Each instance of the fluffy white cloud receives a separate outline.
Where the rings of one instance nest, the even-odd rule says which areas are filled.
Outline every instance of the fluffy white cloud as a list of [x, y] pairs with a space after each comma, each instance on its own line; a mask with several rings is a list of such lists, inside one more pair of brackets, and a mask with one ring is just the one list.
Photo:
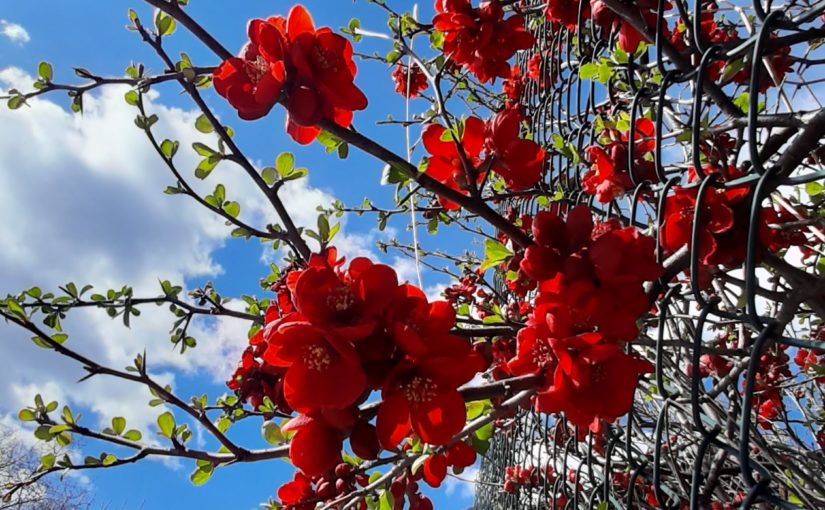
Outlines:
[[[223, 271], [212, 256], [224, 244], [229, 231], [222, 221], [185, 196], [164, 196], [162, 190], [175, 181], [132, 121], [137, 111], [123, 101], [124, 88], [113, 87], [85, 97], [83, 117], [71, 114], [58, 104], [66, 98], [58, 96], [29, 100], [29, 106], [13, 112], [0, 107], [0, 247], [0, 294], [15, 293], [35, 285], [50, 291], [70, 281], [103, 289], [132, 285], [136, 295], [158, 295], [158, 278], [178, 283], [194, 277], [215, 277]], [[233, 319], [201, 321], [191, 327], [200, 344], [192, 355], [182, 356], [172, 351], [168, 332], [172, 318], [165, 307], [144, 307], [129, 329], [99, 311], [74, 311], [64, 323], [71, 347], [113, 367], [125, 367], [145, 348], [149, 354], [149, 367], [162, 381], [173, 384], [177, 373], [201, 373], [215, 381], [225, 380], [246, 343], [246, 322]], [[78, 385], [76, 381], [85, 374], [77, 364], [35, 347], [20, 329], [0, 323], [0, 412], [16, 410], [31, 403], [34, 393], [93, 410], [101, 421], [116, 415], [126, 416], [130, 427], [150, 428], [155, 416], [146, 408], [149, 392], [130, 384], [99, 376]], [[224, 164], [204, 183], [192, 178], [191, 185], [201, 192], [210, 193], [219, 181], [227, 186], [227, 199], [240, 202], [242, 219], [258, 227], [276, 220], [264, 197], [238, 166]], [[146, 107], [160, 117], [156, 135], [180, 141], [181, 148], [175, 159], [185, 176], [201, 159], [189, 148], [195, 140], [215, 145], [212, 135], [202, 135], [192, 128], [198, 113], [162, 106], [153, 92]], [[315, 206], [332, 202], [332, 197], [301, 180], [289, 183], [283, 198], [299, 225], [314, 225], [316, 217]], [[0, 88], [28, 89], [34, 79], [16, 68], [0, 69]], [[368, 250], [364, 238], [342, 232], [342, 238], [354, 253]]]
[[13, 42], [22, 45], [30, 41], [30, 37], [25, 28], [18, 24], [6, 21], [7, 20], [0, 19], [0, 34], [6, 37]]

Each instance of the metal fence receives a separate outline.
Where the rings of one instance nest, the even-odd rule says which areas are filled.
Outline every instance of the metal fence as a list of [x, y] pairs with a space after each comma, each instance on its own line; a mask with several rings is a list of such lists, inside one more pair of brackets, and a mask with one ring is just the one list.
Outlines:
[[[745, 187], [751, 192], [750, 215], [741, 227], [745, 264], [717, 273], [709, 290], [699, 284], [699, 249], [692, 250], [687, 274], [695, 277], [661, 283], [660, 296], [646, 331], [632, 347], [656, 364], [656, 373], [640, 382], [632, 413], [596, 434], [576, 429], [559, 420], [527, 410], [498, 423], [499, 431], [483, 459], [476, 487], [476, 509], [554, 508], [825, 508], [825, 457], [815, 435], [823, 430], [822, 387], [787, 363], [799, 349], [821, 349], [818, 310], [807, 308], [803, 294], [811, 291], [811, 279], [794, 281], [794, 263], [764, 271], [758, 248], [759, 205], [769, 198], [781, 208], [807, 211], [797, 228], [814, 243], [824, 239], [815, 218], [820, 215], [815, 193], [825, 176], [816, 154], [825, 129], [818, 83], [825, 81], [821, 48], [825, 2], [685, 2], [605, 2], [620, 7], [651, 3], [657, 18], [648, 24], [655, 43], [623, 63], [616, 60], [617, 29], [609, 33], [580, 20], [577, 32], [544, 21], [544, 0], [530, 0], [517, 7], [527, 13], [526, 23], [536, 37], [540, 61], [523, 54], [517, 63], [524, 72], [531, 64], [538, 79], [528, 81], [522, 101], [532, 123], [532, 134], [550, 153], [545, 189], [549, 195], [561, 190], [566, 204], [589, 203], [600, 215], [618, 217], [656, 236], [662, 224], [664, 199], [675, 185], [685, 186], [686, 169], [693, 166], [699, 175], [697, 212], [707, 189]], [[598, 143], [598, 118], [626, 119], [629, 130], [627, 153], [634, 190], [603, 207], [582, 191], [581, 177], [586, 169], [585, 147]], [[655, 122], [654, 179], [634, 173], [634, 121], [645, 114]], [[783, 410], [766, 425], [755, 416], [766, 389], [760, 375], [768, 363], [778, 368]], [[724, 145], [725, 159], [745, 175], [725, 183], [702, 171], [703, 154]], [[697, 373], [702, 355], [710, 353], [729, 363], [725, 376], [702, 378], [685, 372], [689, 363]], [[703, 39], [700, 23], [708, 19], [719, 21], [719, 30], [736, 27], [738, 35], [717, 43]], [[584, 79], [581, 70], [586, 64], [610, 68], [610, 80]], [[686, 47], [679, 51], [667, 33], [680, 24], [686, 28]], [[787, 73], [777, 77], [770, 60], [779, 54], [791, 63]], [[533, 212], [538, 206], [534, 200], [513, 200], [504, 206]], [[695, 215], [692, 236], [694, 248], [699, 240], [697, 226], [708, 220]], [[726, 77], [749, 69], [747, 80], [726, 81]], [[764, 94], [755, 93], [763, 80], [776, 80]], [[714, 68], [723, 74], [718, 80], [708, 77]]]

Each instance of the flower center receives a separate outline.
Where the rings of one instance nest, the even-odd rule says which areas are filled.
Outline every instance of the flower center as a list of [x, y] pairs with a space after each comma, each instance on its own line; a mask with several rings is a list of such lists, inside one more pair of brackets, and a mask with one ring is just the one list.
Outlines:
[[551, 349], [547, 343], [539, 340], [534, 346], [532, 352], [534, 364], [539, 367], [543, 367], [550, 366], [554, 362], [555, 358]]
[[315, 63], [322, 69], [325, 70], [332, 69], [333, 71], [337, 71], [337, 60], [334, 55], [328, 54], [330, 52], [325, 52], [323, 49], [316, 45], [313, 54]]
[[403, 391], [406, 398], [410, 403], [417, 404], [431, 401], [436, 395], [438, 386], [432, 379], [418, 376], [414, 376], [403, 388]]
[[330, 309], [338, 313], [344, 312], [350, 309], [355, 302], [354, 296], [351, 290], [348, 286], [341, 286], [330, 291], [327, 297], [327, 304]]
[[261, 80], [263, 76], [269, 72], [270, 68], [269, 63], [264, 59], [262, 55], [258, 55], [254, 61], [248, 61], [246, 67], [247, 74], [251, 81], [256, 84]]
[[327, 349], [320, 345], [313, 345], [306, 348], [304, 355], [304, 361], [306, 365], [310, 370], [323, 371], [329, 367], [332, 362], [332, 357]]

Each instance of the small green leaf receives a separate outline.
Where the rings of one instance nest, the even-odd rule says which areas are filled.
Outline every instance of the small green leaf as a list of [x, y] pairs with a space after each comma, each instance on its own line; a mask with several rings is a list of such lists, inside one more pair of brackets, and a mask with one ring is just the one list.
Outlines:
[[140, 100], [139, 95], [137, 92], [132, 90], [133, 91], [129, 91], [125, 94], [124, 98], [127, 104], [134, 106], [138, 105]]
[[598, 75], [599, 71], [599, 65], [592, 63], [588, 63], [581, 66], [579, 70], [579, 75], [581, 79], [585, 80], [589, 80]]
[[278, 173], [275, 167], [265, 167], [261, 172], [262, 178], [267, 185], [270, 186], [274, 185], [278, 177]]
[[231, 201], [233, 202], [228, 202], [223, 206], [223, 210], [230, 216], [236, 219], [240, 212], [240, 206], [238, 202]]
[[208, 134], [213, 132], [214, 128], [212, 124], [206, 116], [202, 114], [196, 119], [195, 126], [198, 131], [202, 133]]
[[123, 435], [124, 438], [130, 441], [136, 442], [141, 440], [142, 439], [142, 435], [140, 431], [132, 429], [125, 432]]
[[262, 425], [261, 432], [264, 439], [271, 445], [276, 446], [284, 443], [286, 439], [278, 425], [273, 421], [267, 421]]
[[38, 73], [39, 77], [46, 81], [51, 81], [53, 76], [53, 69], [51, 65], [47, 62], [41, 62], [38, 67]]
[[488, 238], [485, 243], [485, 259], [480, 269], [483, 271], [502, 263], [514, 254], [502, 244], [499, 242]]
[[157, 31], [160, 36], [166, 36], [170, 35], [174, 32], [176, 28], [176, 24], [173, 18], [168, 15], [159, 9], [158, 9], [155, 16], [155, 24]]
[[21, 409], [18, 415], [19, 420], [26, 422], [33, 421], [35, 421], [36, 417], [36, 416], [34, 412], [28, 409]]
[[278, 156], [276, 163], [276, 168], [279, 174], [283, 177], [290, 175], [292, 173], [294, 166], [294, 158], [293, 154], [289, 153], [283, 153]]
[[122, 417], [116, 417], [112, 419], [112, 428], [116, 435], [121, 435], [125, 429], [126, 423], [126, 419]]
[[409, 181], [409, 178], [403, 170], [397, 166], [390, 164], [386, 164], [382, 170], [381, 185], [388, 185], [403, 184]]
[[54, 466], [55, 462], [55, 455], [51, 453], [41, 456], [41, 466], [45, 469], [50, 469]]
[[158, 426], [162, 435], [170, 439], [175, 429], [175, 422], [174, 417], [171, 412], [166, 412], [159, 416], [157, 420]]
[[166, 139], [160, 144], [161, 151], [166, 158], [171, 160], [174, 156], [178, 150], [179, 146], [179, 142]]
[[190, 479], [193, 485], [200, 486], [206, 483], [211, 477], [214, 472], [214, 466], [211, 464], [207, 464], [198, 467], [190, 476]]

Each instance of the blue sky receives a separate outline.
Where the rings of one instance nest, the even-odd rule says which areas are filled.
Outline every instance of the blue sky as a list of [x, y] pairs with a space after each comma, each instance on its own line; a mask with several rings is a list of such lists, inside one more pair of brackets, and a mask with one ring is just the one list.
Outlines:
[[[138, 289], [151, 289], [160, 277], [184, 282], [189, 289], [211, 279], [224, 295], [261, 294], [257, 281], [267, 273], [259, 243], [224, 239], [228, 231], [180, 198], [163, 196], [163, 185], [173, 184], [130, 124], [129, 111], [116, 100], [119, 92], [96, 94], [84, 119], [78, 121], [66, 113], [66, 96], [55, 95], [36, 102], [30, 109], [0, 113], [0, 201], [18, 204], [13, 210], [20, 230], [5, 225], [0, 242], [14, 248], [0, 257], [0, 294], [15, 293], [36, 283], [51, 288], [72, 279], [105, 287], [132, 284]], [[134, 7], [145, 22], [151, 21], [151, 10], [136, 0], [50, 2], [47, 9], [39, 3], [10, 0], [4, 2], [0, 34], [0, 88], [6, 89], [35, 72], [39, 60], [53, 63], [56, 82], [76, 82], [70, 67], [83, 67], [101, 75], [120, 76], [131, 61], [142, 62], [152, 71], [162, 70], [156, 58], [125, 26], [127, 8]], [[220, 469], [206, 486], [194, 489], [188, 479], [192, 466], [149, 461], [126, 467], [87, 473], [97, 508], [124, 509], [255, 508], [291, 476], [292, 468], [282, 461]], [[130, 358], [146, 344], [162, 350], [149, 354], [161, 376], [173, 380], [177, 394], [218, 396], [226, 391], [217, 378], [235, 361], [224, 359], [244, 345], [243, 327], [222, 323], [200, 324], [199, 348], [185, 359], [175, 359], [162, 335], [169, 323], [144, 317], [128, 331], [104, 318], [83, 315], [68, 322], [81, 347], [114, 363]], [[310, 168], [310, 180], [288, 189], [297, 208], [304, 200], [336, 198], [351, 206], [359, 205], [367, 194], [379, 206], [392, 206], [392, 189], [379, 187], [381, 163], [353, 151], [344, 162], [324, 153], [318, 145], [300, 148], [285, 136], [281, 111], [254, 123], [242, 123], [222, 100], [209, 91], [207, 97], [221, 118], [234, 128], [241, 146], [253, 161], [271, 165], [279, 152], [294, 151], [298, 165]], [[33, 347], [23, 336], [0, 324], [0, 335], [21, 343], [0, 348], [0, 369], [6, 389], [0, 392], [0, 417], [7, 421], [36, 391], [72, 404], [92, 423], [116, 415], [133, 415], [139, 424], [151, 424], [159, 411], [146, 407], [147, 396], [136, 396], [104, 381], [75, 386], [77, 368]], [[404, 139], [400, 128], [374, 126], [375, 120], [403, 117], [403, 105], [383, 65], [360, 63], [357, 83], [371, 100], [369, 109], [356, 115], [356, 127], [403, 155]], [[237, 2], [193, 0], [188, 10], [234, 53], [244, 44], [247, 19], [287, 13], [291, 2], [248, 0]], [[385, 29], [383, 11], [362, 1], [304, 1], [319, 26], [343, 27], [355, 16], [365, 29]], [[188, 140], [186, 121], [191, 121], [193, 107], [175, 86], [162, 87], [152, 104], [161, 112], [161, 128]], [[374, 231], [374, 217], [348, 218], [342, 239], [354, 252], [374, 250], [374, 240], [388, 237]], [[167, 43], [172, 55], [184, 50], [197, 65], [215, 65], [217, 60], [181, 28]], [[466, 488], [454, 486], [435, 495], [438, 508], [463, 508], [471, 503]], [[250, 213], [258, 214], [252, 188], [227, 172], [227, 187]], [[264, 447], [257, 423], [234, 427], [230, 436], [249, 447]], [[467, 237], [453, 233], [438, 238], [438, 248], [467, 248]], [[384, 42], [366, 40], [355, 49], [365, 53], [390, 51]], [[401, 240], [407, 240], [405, 217], [392, 225]], [[443, 279], [424, 271], [426, 288], [445, 283]], [[390, 256], [383, 260], [401, 266], [402, 274], [411, 279], [410, 266]], [[431, 1], [421, 6], [421, 19], [432, 17]], [[84, 443], [83, 454], [101, 451], [94, 444]], [[301, 218], [314, 219], [312, 208], [304, 208]], [[412, 8], [412, 2], [398, 2], [395, 8]], [[423, 246], [433, 248], [435, 241], [424, 237]], [[209, 364], [223, 360], [220, 368]]]

